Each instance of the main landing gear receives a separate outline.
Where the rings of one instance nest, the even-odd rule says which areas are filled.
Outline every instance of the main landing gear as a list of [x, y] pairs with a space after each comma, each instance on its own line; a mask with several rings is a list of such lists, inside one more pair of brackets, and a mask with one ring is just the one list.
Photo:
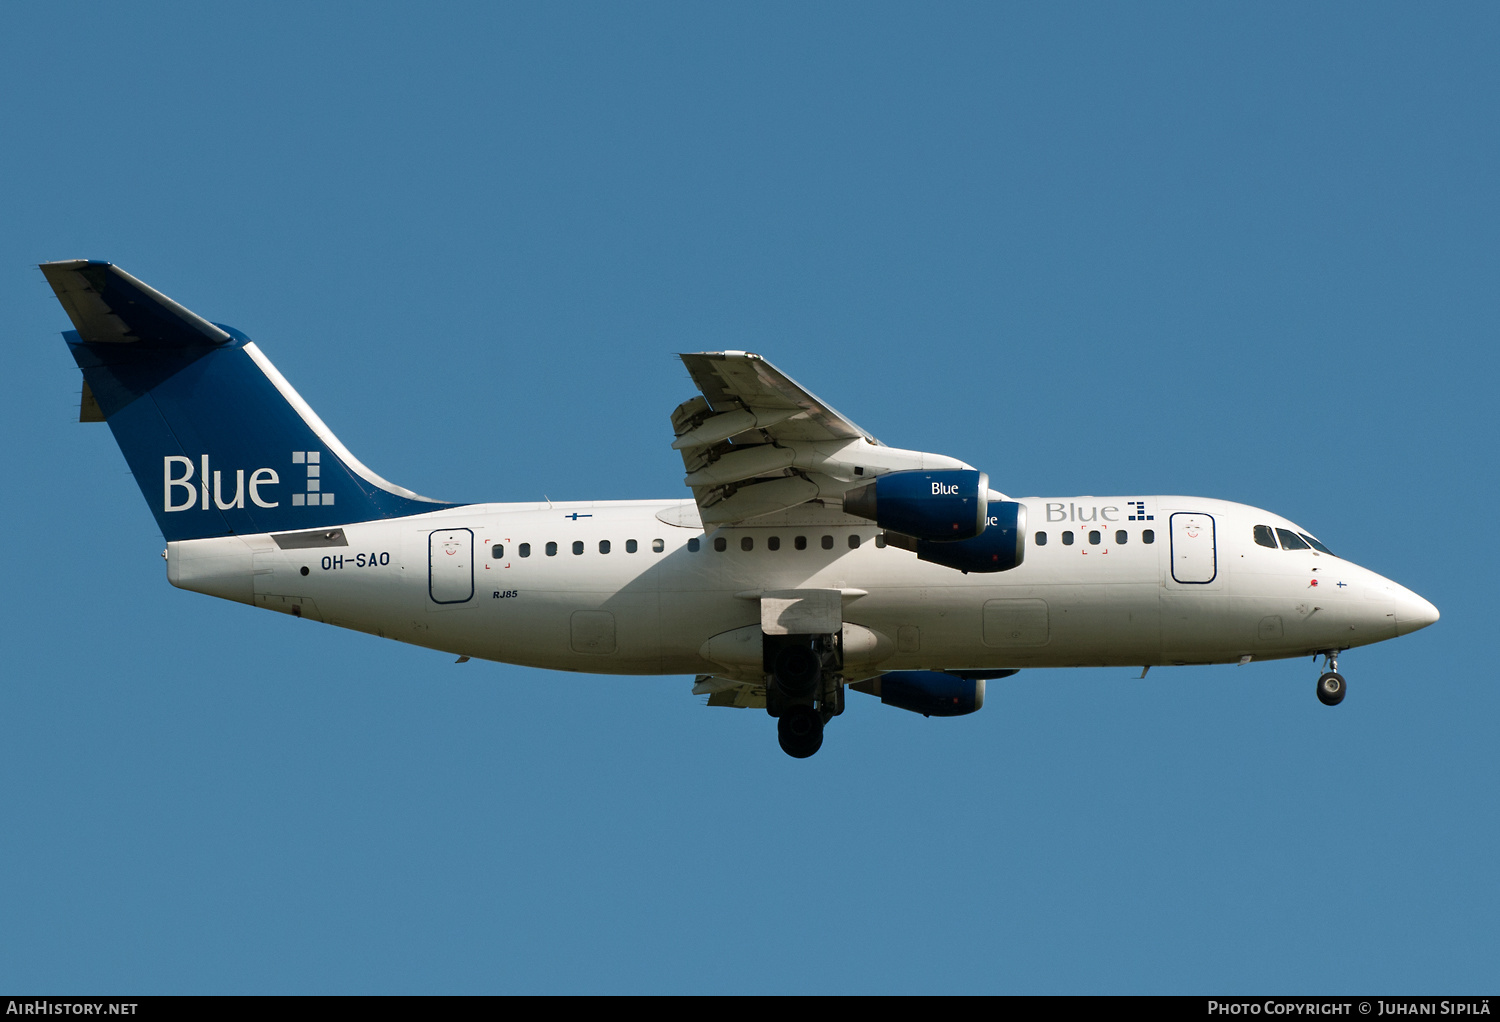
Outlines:
[[1318, 678], [1316, 691], [1317, 697], [1324, 705], [1333, 706], [1342, 702], [1346, 694], [1347, 687], [1344, 677], [1338, 673], [1337, 651], [1328, 651], [1323, 654], [1325, 658], [1325, 672]]
[[795, 758], [808, 758], [820, 749], [823, 739], [824, 722], [820, 713], [813, 706], [796, 706], [788, 709], [778, 720], [778, 740], [784, 752]]
[[765, 658], [767, 673], [767, 712], [778, 719], [778, 740], [783, 751], [795, 758], [809, 758], [822, 746], [824, 724], [844, 709], [842, 680], [839, 674], [838, 636], [766, 636]]

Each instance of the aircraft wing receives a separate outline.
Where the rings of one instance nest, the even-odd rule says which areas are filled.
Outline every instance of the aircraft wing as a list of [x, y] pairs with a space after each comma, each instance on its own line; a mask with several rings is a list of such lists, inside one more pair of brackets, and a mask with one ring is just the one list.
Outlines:
[[760, 356], [744, 352], [684, 354], [680, 356], [709, 408], [716, 413], [747, 408], [766, 413], [766, 432], [774, 438], [788, 440], [850, 440], [862, 437], [877, 446], [879, 441], [806, 390]]
[[766, 707], [766, 685], [707, 675], [697, 675], [692, 692], [696, 695], [708, 695], [707, 705], [762, 709]]
[[914, 469], [965, 469], [971, 466], [951, 457], [889, 448], [758, 355], [742, 351], [686, 353], [680, 356], [700, 393], [673, 411], [674, 448], [682, 453], [687, 474], [685, 482], [692, 490], [705, 528], [735, 523], [811, 503], [841, 508], [843, 492], [887, 472]]

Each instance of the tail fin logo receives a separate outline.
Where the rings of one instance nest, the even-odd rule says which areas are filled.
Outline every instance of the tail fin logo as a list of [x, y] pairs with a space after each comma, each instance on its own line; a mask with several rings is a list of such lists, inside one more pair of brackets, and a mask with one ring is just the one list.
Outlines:
[[293, 506], [301, 506], [334, 505], [334, 493], [321, 491], [321, 451], [293, 451], [292, 456], [292, 464], [303, 464], [306, 468], [306, 492], [291, 494], [291, 502]]
[[[212, 468], [209, 455], [204, 454], [197, 460], [177, 454], [163, 457], [163, 510], [168, 513], [195, 510], [228, 510], [245, 508], [247, 499], [254, 506], [267, 509], [282, 506], [274, 487], [282, 485], [279, 473], [274, 468], [262, 467], [249, 471], [235, 468], [232, 493], [228, 494], [227, 470]], [[292, 464], [305, 466], [305, 490], [290, 495], [291, 506], [329, 506], [335, 503], [334, 494], [322, 490], [321, 451], [293, 451]]]

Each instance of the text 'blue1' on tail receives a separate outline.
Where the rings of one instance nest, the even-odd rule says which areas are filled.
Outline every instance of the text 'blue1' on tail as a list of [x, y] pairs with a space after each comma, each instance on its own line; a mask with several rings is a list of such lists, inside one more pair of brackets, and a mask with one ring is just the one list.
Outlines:
[[76, 330], [63, 332], [84, 379], [82, 419], [107, 421], [167, 541], [305, 529], [417, 514], [455, 505], [429, 499], [386, 481], [355, 459], [253, 343], [236, 329], [207, 321], [106, 261], [71, 260], [40, 265]]

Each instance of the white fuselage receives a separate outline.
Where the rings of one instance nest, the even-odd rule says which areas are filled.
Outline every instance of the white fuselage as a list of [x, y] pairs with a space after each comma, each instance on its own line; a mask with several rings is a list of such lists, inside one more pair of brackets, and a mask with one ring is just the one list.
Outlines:
[[1255, 525], [1298, 531], [1281, 516], [1229, 501], [1181, 497], [1084, 498], [1026, 498], [1025, 561], [1006, 573], [968, 574], [918, 560], [916, 554], [876, 541], [882, 529], [832, 509], [810, 506], [703, 533], [691, 500], [541, 504], [477, 504], [406, 518], [345, 525], [339, 545], [282, 548], [288, 538], [263, 535], [181, 541], [168, 547], [169, 579], [186, 588], [465, 656], [551, 669], [614, 674], [755, 674], [754, 668], [704, 656], [713, 637], [760, 627], [760, 594], [780, 590], [842, 590], [843, 622], [874, 634], [848, 677], [894, 670], [1181, 664], [1289, 657], [1368, 644], [1421, 628], [1437, 616], [1422, 597], [1342, 558], [1314, 551], [1270, 549], [1252, 539]]

